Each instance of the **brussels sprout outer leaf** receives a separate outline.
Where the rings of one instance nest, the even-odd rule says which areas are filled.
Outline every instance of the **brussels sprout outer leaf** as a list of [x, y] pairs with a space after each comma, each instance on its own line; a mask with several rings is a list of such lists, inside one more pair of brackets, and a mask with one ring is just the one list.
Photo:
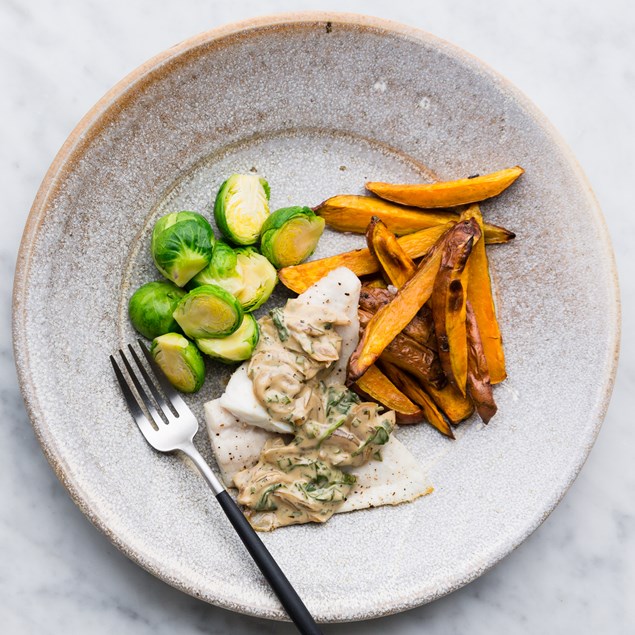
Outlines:
[[179, 300], [187, 293], [169, 281], [155, 281], [143, 285], [136, 290], [129, 300], [129, 317], [134, 328], [145, 337], [151, 339], [170, 332], [180, 331], [179, 326], [172, 316]]
[[221, 338], [229, 336], [237, 330], [242, 322], [243, 310], [238, 300], [230, 293], [217, 285], [204, 285], [194, 289], [181, 299], [174, 312], [174, 317], [186, 335], [193, 339], [213, 337]]
[[213, 247], [215, 240], [212, 228], [204, 217], [194, 212], [180, 212], [166, 215], [158, 220], [153, 230], [151, 248], [153, 259], [159, 271], [167, 278], [182, 287], [195, 275], [208, 265], [211, 259]]
[[261, 228], [269, 213], [269, 187], [265, 180], [253, 174], [233, 174], [221, 186], [216, 197], [214, 207], [214, 214], [217, 225], [223, 234], [232, 242], [239, 245], [251, 245], [256, 243], [259, 239]]
[[259, 177], [259, 180], [262, 187], [265, 193], [267, 201], [269, 201], [271, 192], [270, 190], [270, 186], [267, 180], [262, 177]]
[[252, 312], [261, 306], [270, 296], [277, 282], [277, 274], [276, 270], [266, 257], [258, 253], [253, 247], [237, 248], [238, 262], [242, 273], [244, 288], [236, 295], [245, 312]]
[[205, 375], [205, 365], [202, 355], [194, 344], [178, 333], [168, 333], [154, 339], [151, 346], [151, 353], [160, 368], [174, 387], [183, 392], [190, 393], [197, 392], [204, 383]]
[[323, 218], [316, 216], [309, 207], [289, 207], [276, 210], [267, 219], [263, 225], [261, 236], [261, 251], [270, 261], [277, 268], [299, 264], [313, 253], [324, 230], [325, 222]]
[[211, 357], [224, 363], [233, 363], [243, 361], [250, 358], [259, 340], [259, 327], [255, 318], [250, 314], [245, 314], [241, 326], [231, 335], [223, 339], [214, 338], [196, 339], [196, 344], [202, 352]]

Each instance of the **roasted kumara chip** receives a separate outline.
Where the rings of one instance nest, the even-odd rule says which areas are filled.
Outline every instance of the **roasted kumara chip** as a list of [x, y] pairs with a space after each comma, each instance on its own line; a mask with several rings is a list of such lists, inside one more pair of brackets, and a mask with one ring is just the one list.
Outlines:
[[397, 238], [378, 217], [374, 216], [368, 225], [366, 233], [366, 240], [370, 253], [375, 257], [379, 264], [386, 281], [399, 288], [416, 273], [416, 264], [400, 245]]
[[521, 167], [517, 166], [485, 175], [444, 182], [413, 184], [394, 184], [379, 182], [367, 182], [366, 188], [381, 198], [406, 205], [424, 208], [448, 208], [484, 200], [499, 194], [513, 183], [524, 171]]
[[424, 417], [424, 412], [407, 396], [383, 373], [377, 367], [373, 365], [357, 381], [354, 388], [363, 395], [382, 404], [387, 408], [395, 411], [397, 421], [403, 424], [420, 422]]
[[[468, 298], [473, 308], [483, 345], [483, 348], [489, 371], [491, 384], [502, 382], [506, 377], [505, 357], [502, 343], [502, 339], [494, 304], [487, 254], [485, 245], [479, 240], [474, 246], [468, 262]], [[479, 206], [475, 204], [470, 206], [462, 215], [462, 219], [474, 218], [482, 229], [483, 221]]]
[[467, 273], [465, 269], [474, 242], [478, 240], [481, 234], [478, 224], [474, 219], [460, 222], [458, 227], [465, 223], [469, 230], [463, 235], [456, 233], [450, 233], [444, 244], [441, 262], [435, 282], [431, 300], [431, 305], [436, 335], [438, 353], [444, 370], [450, 380], [454, 382], [462, 395], [466, 395], [467, 369], [467, 348], [465, 314], [467, 283]]
[[483, 422], [487, 424], [497, 411], [489, 376], [487, 361], [485, 357], [477, 320], [471, 305], [468, 299], [466, 306], [467, 344], [468, 350], [467, 391], [474, 402], [478, 413]]
[[455, 438], [452, 429], [429, 394], [418, 384], [416, 380], [407, 374], [406, 372], [390, 363], [382, 360], [382, 367], [388, 376], [410, 399], [421, 407], [425, 415], [425, 419], [433, 426], [443, 434], [451, 438]]
[[[446, 223], [450, 220], [459, 221], [459, 213], [451, 210], [425, 210], [415, 207], [409, 207], [371, 196], [349, 195], [338, 195], [328, 199], [312, 209], [315, 213], [321, 216], [329, 227], [336, 230], [364, 234], [373, 216], [379, 217], [391, 232], [399, 236], [412, 233], [419, 230]], [[514, 232], [496, 225], [484, 224], [485, 241], [487, 244], [506, 243], [515, 237]]]

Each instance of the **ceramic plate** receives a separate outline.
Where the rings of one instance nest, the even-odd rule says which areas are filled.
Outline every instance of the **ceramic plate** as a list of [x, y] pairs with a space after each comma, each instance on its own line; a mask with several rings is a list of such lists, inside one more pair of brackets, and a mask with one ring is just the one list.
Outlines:
[[[426, 33], [383, 20], [352, 15], [307, 13], [265, 18], [216, 29], [171, 48], [136, 70], [108, 93], [77, 126], [54, 161], [37, 196], [23, 237], [15, 283], [14, 322], [15, 354], [25, 401], [41, 444], [57, 474], [86, 515], [129, 557], [167, 582], [195, 596], [233, 610], [271, 618], [284, 618], [281, 608], [236, 538], [202, 479], [182, 459], [155, 454], [135, 428], [109, 366], [108, 355], [135, 337], [127, 319], [127, 299], [139, 284], [158, 277], [148, 252], [151, 227], [162, 213], [187, 209], [210, 215], [213, 197], [221, 181], [232, 172], [258, 172], [271, 182], [272, 208], [295, 204], [313, 205], [336, 193], [362, 193], [365, 180], [412, 181], [455, 178], [521, 164], [527, 173], [503, 195], [482, 206], [487, 220], [512, 228], [518, 236], [510, 245], [491, 248], [491, 261], [508, 361], [509, 380], [494, 389], [500, 412], [487, 428], [474, 419], [460, 427], [454, 443], [424, 425], [405, 427], [397, 434], [427, 468], [435, 493], [410, 504], [339, 515], [325, 524], [285, 528], [262, 537], [319, 621], [340, 621], [376, 617], [426, 603], [474, 579], [517, 546], [546, 518], [575, 478], [597, 435], [610, 395], [617, 358], [619, 311], [614, 261], [601, 213], [580, 168], [546, 120], [513, 86], [472, 56]], [[188, 401], [202, 418], [202, 403], [218, 395], [230, 371], [210, 364], [205, 389]], [[362, 245], [362, 238], [326, 232], [317, 257]], [[197, 446], [212, 461], [208, 439], [201, 429]]]

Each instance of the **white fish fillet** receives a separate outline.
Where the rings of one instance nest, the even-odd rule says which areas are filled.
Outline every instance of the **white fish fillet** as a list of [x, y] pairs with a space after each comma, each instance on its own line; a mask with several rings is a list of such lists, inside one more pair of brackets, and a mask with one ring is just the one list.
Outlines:
[[310, 287], [303, 293], [298, 296], [298, 300], [306, 302], [306, 304], [315, 306], [318, 310], [327, 303], [330, 308], [339, 313], [344, 313], [351, 322], [345, 325], [335, 325], [335, 330], [342, 338], [342, 346], [339, 359], [334, 365], [326, 381], [326, 384], [345, 383], [348, 360], [357, 346], [359, 335], [359, 329], [358, 308], [361, 283], [359, 279], [349, 268], [339, 267], [328, 274]]
[[[342, 338], [342, 347], [339, 360], [335, 364], [326, 381], [327, 384], [344, 383], [348, 359], [357, 345], [359, 326], [357, 311], [361, 282], [348, 268], [341, 267], [333, 271], [313, 285], [302, 294], [297, 299], [320, 310], [328, 299], [328, 306], [337, 312], [346, 314], [351, 323], [344, 325], [336, 325], [335, 329]], [[220, 398], [222, 407], [228, 410], [240, 420], [273, 432], [289, 433], [293, 431], [293, 426], [287, 422], [277, 421], [270, 416], [258, 401], [254, 394], [251, 380], [247, 376], [248, 362], [244, 362], [232, 375], [224, 393]]]
[[226, 486], [231, 487], [234, 474], [244, 469], [255, 465], [266, 440], [277, 435], [264, 429], [242, 422], [220, 405], [220, 398], [206, 403], [204, 407], [206, 423], [214, 454], [224, 482]]
[[395, 437], [393, 432], [389, 440], [381, 449], [382, 461], [372, 460], [364, 465], [350, 470], [357, 478], [357, 482], [346, 501], [337, 509], [336, 513], [342, 513], [365, 508], [386, 505], [394, 505], [410, 501], [431, 492], [432, 488], [424, 471], [409, 450]]
[[[386, 505], [394, 505], [412, 500], [430, 492], [431, 488], [425, 473], [407, 448], [393, 434], [381, 450], [383, 461], [372, 460], [363, 466], [351, 469], [351, 473], [357, 477], [357, 481], [346, 502], [336, 510], [336, 514], [371, 507]], [[208, 432], [223, 481], [229, 487], [233, 486], [232, 481], [234, 474], [257, 463], [262, 448], [267, 439], [276, 436], [275, 434], [239, 421], [220, 405], [220, 399], [205, 403], [205, 414]]]

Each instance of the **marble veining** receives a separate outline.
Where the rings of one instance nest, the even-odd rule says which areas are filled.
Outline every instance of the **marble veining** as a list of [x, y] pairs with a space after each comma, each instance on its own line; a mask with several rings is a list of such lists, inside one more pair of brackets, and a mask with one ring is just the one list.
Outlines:
[[[587, 632], [630, 633], [635, 627], [635, 611], [628, 601], [635, 591], [635, 472], [630, 455], [635, 437], [627, 409], [633, 406], [635, 340], [627, 327], [633, 318], [634, 284], [626, 276], [635, 264], [631, 246], [635, 234], [626, 182], [619, 174], [632, 174], [635, 162], [629, 145], [635, 131], [631, 105], [635, 96], [635, 78], [630, 69], [635, 47], [628, 35], [635, 24], [635, 11], [624, 2], [610, 1], [599, 7], [535, 2], [508, 12], [504, 1], [489, 2], [485, 9], [464, 1], [429, 6], [414, 15], [408, 2], [393, 2], [389, 8], [378, 2], [322, 2], [320, 8], [366, 12], [422, 27], [477, 54], [507, 76], [544, 110], [572, 147], [595, 188], [611, 232], [622, 277], [624, 328], [620, 372], [606, 423], [581, 475], [548, 521], [517, 550], [480, 579], [452, 595], [407, 613], [362, 624], [326, 626], [325, 633], [480, 633]], [[44, 459], [24, 411], [15, 377], [10, 342], [10, 294], [15, 257], [26, 214], [41, 179], [56, 151], [79, 118], [116, 80], [153, 54], [198, 31], [251, 15], [311, 7], [308, 3], [236, 2], [229, 6], [195, 1], [184, 7], [173, 1], [160, 10], [146, 0], [136, 3], [69, 2], [54, 9], [44, 2], [4, 2], [0, 7], [0, 64], [6, 87], [0, 107], [3, 144], [0, 153], [4, 201], [0, 239], [0, 333], [0, 446], [5, 451], [0, 467], [0, 538], [5, 549], [0, 574], [0, 613], [5, 633], [111, 632], [158, 633], [292, 633], [292, 627], [231, 614], [173, 590], [121, 556], [75, 507]], [[381, 91], [382, 78], [373, 78], [371, 84]], [[423, 97], [422, 108], [434, 108]]]

